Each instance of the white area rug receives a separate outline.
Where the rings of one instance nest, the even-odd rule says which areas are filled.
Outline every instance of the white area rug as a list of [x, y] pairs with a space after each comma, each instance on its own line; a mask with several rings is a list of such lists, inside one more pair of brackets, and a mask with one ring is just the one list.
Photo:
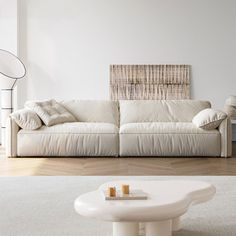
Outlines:
[[121, 179], [192, 179], [209, 181], [215, 185], [217, 189], [217, 193], [214, 199], [210, 202], [192, 207], [183, 222], [183, 229], [178, 232], [174, 233], [174, 236], [236, 236], [236, 177], [176, 177], [173, 176], [169, 177], [4, 177], [0, 178], [0, 236], [112, 236], [112, 228], [110, 223], [102, 222], [84, 218], [75, 213], [73, 203], [76, 197], [82, 193], [95, 189], [101, 184], [107, 181]]

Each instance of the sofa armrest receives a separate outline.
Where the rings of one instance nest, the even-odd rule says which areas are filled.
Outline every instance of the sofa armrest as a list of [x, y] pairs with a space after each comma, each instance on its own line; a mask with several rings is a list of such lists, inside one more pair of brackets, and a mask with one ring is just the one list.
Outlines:
[[219, 127], [219, 131], [221, 135], [221, 156], [224, 157], [230, 157], [232, 154], [232, 128], [231, 121], [229, 117], [228, 117], [224, 120], [223, 120]]
[[16, 157], [17, 155], [17, 134], [20, 129], [20, 128], [14, 120], [10, 117], [7, 118], [6, 131], [6, 156], [11, 157]]

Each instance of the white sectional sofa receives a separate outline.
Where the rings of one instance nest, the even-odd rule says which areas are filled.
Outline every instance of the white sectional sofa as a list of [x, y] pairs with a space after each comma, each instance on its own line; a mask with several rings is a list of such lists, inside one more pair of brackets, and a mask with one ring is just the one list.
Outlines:
[[219, 156], [226, 157], [231, 156], [232, 143], [231, 140], [231, 126], [229, 118], [225, 118], [217, 129], [210, 130], [206, 130], [196, 127], [192, 122], [193, 117], [202, 110], [211, 107], [210, 103], [206, 101], [188, 100], [164, 100], [160, 101], [144, 100], [131, 100], [115, 102], [116, 101], [86, 101], [75, 100], [71, 101], [60, 102], [67, 110], [73, 114], [77, 121], [69, 123], [59, 124], [49, 127], [44, 125], [40, 128], [36, 130], [28, 130], [20, 129], [12, 117], [9, 117], [7, 127], [7, 141], [6, 152], [8, 157], [25, 156]]

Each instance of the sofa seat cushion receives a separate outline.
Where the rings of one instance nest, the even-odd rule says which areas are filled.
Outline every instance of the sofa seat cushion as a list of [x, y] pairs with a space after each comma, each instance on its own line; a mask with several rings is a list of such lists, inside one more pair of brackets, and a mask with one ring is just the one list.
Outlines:
[[192, 134], [196, 133], [203, 134], [207, 134], [211, 133], [218, 134], [219, 132], [217, 129], [213, 130], [207, 131], [197, 127], [193, 123], [189, 122], [145, 122], [141, 123], [131, 123], [123, 125], [120, 128], [120, 133], [123, 134], [166, 134], [164, 133], [170, 134], [174, 133], [179, 134]]
[[118, 156], [118, 127], [113, 124], [107, 123], [96, 123], [78, 122], [69, 123], [59, 124], [51, 127], [43, 126], [39, 129], [34, 131], [24, 130], [20, 130], [18, 133], [18, 137], [17, 150], [19, 156]]
[[221, 147], [220, 134], [219, 130], [205, 130], [198, 128], [190, 122], [155, 122], [151, 123], [148, 122], [144, 123], [131, 123], [120, 126], [120, 156], [134, 156], [138, 155], [145, 156], [177, 156], [181, 155], [186, 156], [219, 156]]

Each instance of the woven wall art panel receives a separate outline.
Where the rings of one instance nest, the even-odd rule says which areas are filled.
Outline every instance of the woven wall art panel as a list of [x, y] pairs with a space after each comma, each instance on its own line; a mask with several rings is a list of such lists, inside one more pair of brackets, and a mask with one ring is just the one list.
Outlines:
[[190, 99], [190, 65], [110, 65], [110, 96], [112, 100], [155, 100], [186, 99]]

